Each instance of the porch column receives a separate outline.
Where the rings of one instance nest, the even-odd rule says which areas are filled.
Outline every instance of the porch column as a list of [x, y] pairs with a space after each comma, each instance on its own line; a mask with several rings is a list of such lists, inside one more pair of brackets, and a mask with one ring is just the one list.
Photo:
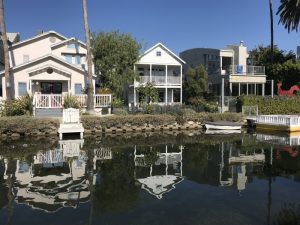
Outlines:
[[182, 104], [182, 84], [183, 80], [182, 82], [183, 78], [182, 69], [182, 65], [180, 65], [180, 75], [181, 79], [180, 86], [180, 104]]
[[173, 104], [174, 100], [174, 96], [173, 93], [174, 95], [173, 90], [175, 89], [171, 89], [171, 101]]
[[229, 86], [230, 91], [229, 96], [232, 96], [232, 85], [233, 85], [230, 81]]
[[257, 84], [255, 82], [254, 87], [254, 95], [257, 95], [257, 86], [256, 88]]
[[271, 80], [271, 95], [273, 99], [274, 96], [274, 80]]
[[239, 82], [238, 84], [238, 94], [240, 97], [241, 93], [241, 86]]
[[168, 92], [167, 94], [168, 90], [167, 88], [168, 82], [167, 81], [168, 71], [168, 67], [169, 66], [165, 65], [165, 99], [166, 97], [165, 102], [167, 106], [168, 100]]
[[262, 87], [262, 96], [265, 96], [265, 84], [263, 82]]
[[180, 89], [180, 102], [182, 105], [182, 96], [183, 98], [182, 93], [182, 86]]
[[[136, 80], [134, 77], [133, 90], [133, 102], [134, 108], [136, 105], [136, 89], [135, 88], [136, 84]], [[134, 65], [134, 73], [137, 74], [136, 71], [136, 65]]]
[[248, 96], [249, 89], [248, 84], [247, 82], [246, 87], [246, 95]]

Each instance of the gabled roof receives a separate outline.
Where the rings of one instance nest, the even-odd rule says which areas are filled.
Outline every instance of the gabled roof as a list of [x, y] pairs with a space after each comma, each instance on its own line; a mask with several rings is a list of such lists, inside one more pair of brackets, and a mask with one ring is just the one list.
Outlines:
[[54, 31], [47, 31], [49, 32], [45, 32], [39, 35], [37, 35], [31, 38], [21, 41], [11, 45], [10, 48], [12, 48], [17, 47], [23, 45], [27, 43], [43, 37], [45, 36], [49, 36], [47, 35], [53, 34], [65, 40], [68, 39], [68, 38]]
[[179, 61], [184, 64], [185, 64], [187, 63], [183, 60], [169, 49], [164, 45], [162, 43], [158, 43], [152, 47], [144, 52], [144, 53], [140, 55], [140, 59], [141, 58], [145, 55], [152, 51], [153, 50], [158, 47], [160, 47], [167, 51], [168, 53]]
[[86, 44], [79, 40], [74, 37], [67, 39], [60, 42], [56, 43], [52, 45], [51, 44], [51, 48], [56, 47], [60, 45], [62, 45], [71, 41], [79, 43], [85, 47], [86, 49]]
[[[20, 64], [22, 65], [15, 66], [11, 68], [13, 70], [20, 69], [24, 67], [28, 66], [32, 64], [43, 60], [47, 58], [52, 59], [53, 59], [60, 62], [61, 63], [71, 67], [74, 69], [79, 71], [85, 73], [86, 71], [80, 67], [74, 65], [69, 63], [58, 57], [52, 54], [49, 54], [42, 57], [38, 58], [34, 60], [32, 60], [26, 63]], [[0, 74], [4, 74], [4, 71], [1, 71]]]

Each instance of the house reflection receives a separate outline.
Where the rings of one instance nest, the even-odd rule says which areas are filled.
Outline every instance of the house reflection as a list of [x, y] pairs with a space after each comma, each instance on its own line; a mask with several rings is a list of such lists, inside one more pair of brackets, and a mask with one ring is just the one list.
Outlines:
[[134, 154], [135, 170], [135, 176], [137, 180], [141, 185], [141, 188], [145, 190], [160, 200], [164, 194], [173, 190], [177, 184], [184, 180], [183, 176], [182, 165], [182, 160], [183, 146], [178, 147], [177, 151], [175, 151], [165, 144], [165, 148], [164, 152], [158, 152], [154, 151], [154, 160], [147, 160], [147, 154], [153, 152], [153, 148], [149, 146], [150, 150], [143, 153], [145, 154], [139, 154], [139, 150], [137, 146], [135, 146]]
[[[77, 207], [79, 203], [85, 202], [89, 200], [88, 180], [87, 181], [86, 165], [87, 157], [84, 151], [79, 150], [83, 144], [83, 140], [68, 140], [64, 141], [59, 141], [59, 149], [38, 152], [33, 158], [32, 164], [18, 159], [16, 162], [16, 167], [14, 175], [15, 179], [14, 185], [15, 201], [20, 204], [27, 204], [34, 208], [40, 209], [49, 212], [54, 212], [64, 207]], [[4, 180], [7, 176], [7, 168], [4, 173]], [[6, 169], [8, 166], [8, 162], [4, 160]]]
[[[236, 183], [236, 189], [240, 192], [246, 189], [246, 184], [248, 180], [247, 173], [247, 168], [250, 169], [253, 164], [257, 164], [262, 165], [265, 161], [265, 154], [263, 148], [259, 153], [254, 150], [248, 153], [248, 151], [241, 153], [239, 149], [234, 149], [236, 151], [233, 151], [233, 145], [229, 145], [228, 155], [227, 162], [225, 168], [225, 153], [224, 144], [222, 141], [221, 146], [221, 151], [220, 174], [220, 186], [232, 186]], [[226, 171], [227, 176], [224, 180], [224, 171]], [[248, 171], [249, 175], [253, 171]]]

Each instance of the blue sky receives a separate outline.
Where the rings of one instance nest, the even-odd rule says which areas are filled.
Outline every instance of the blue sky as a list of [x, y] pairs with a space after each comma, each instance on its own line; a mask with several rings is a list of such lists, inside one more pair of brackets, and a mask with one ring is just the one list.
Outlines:
[[[177, 54], [182, 51], [190, 48], [201, 47], [222, 48], [228, 44], [239, 43], [242, 39], [249, 49], [261, 44], [266, 45], [270, 43], [270, 28], [268, 0], [212, 0], [208, 1], [196, 0], [120, 0], [87, 0], [90, 30], [98, 32], [103, 31], [119, 30], [123, 32], [130, 33], [147, 48], [158, 42], [162, 42]], [[42, 29], [45, 31], [54, 30], [68, 37], [74, 37], [84, 40], [84, 32], [81, 0], [4, 0], [7, 31], [20, 32], [22, 40], [34, 36], [38, 30]], [[300, 45], [300, 33], [293, 32], [289, 34], [278, 22], [278, 16], [274, 15], [275, 43], [282, 49], [295, 51], [297, 45]], [[273, 0], [274, 14], [276, 13], [280, 0]]]

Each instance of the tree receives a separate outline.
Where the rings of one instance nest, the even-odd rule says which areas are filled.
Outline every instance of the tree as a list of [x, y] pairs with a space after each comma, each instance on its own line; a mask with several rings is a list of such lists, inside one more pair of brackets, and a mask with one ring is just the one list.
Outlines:
[[300, 18], [300, 0], [281, 0], [281, 3], [276, 14], [280, 16], [280, 18], [279, 23], [280, 23], [290, 32], [294, 30], [298, 31], [298, 26]]
[[153, 83], [149, 83], [149, 82], [137, 88], [137, 91], [140, 97], [140, 100], [142, 104], [146, 104], [149, 105], [150, 103], [158, 101], [159, 96], [157, 88], [155, 88]]
[[[271, 48], [272, 47], [268, 46], [259, 45], [259, 46], [250, 51], [250, 55], [249, 56], [252, 60], [253, 61], [253, 65], [260, 66], [265, 66], [267, 67], [271, 65]], [[273, 63], [276, 64], [280, 64], [290, 60], [295, 61], [296, 57], [296, 55], [291, 51], [287, 52], [283, 50], [281, 50], [276, 46], [274, 46], [273, 53]]]
[[271, 57], [270, 59], [271, 51], [271, 47], [267, 46], [265, 47], [261, 45], [250, 51], [250, 57], [252, 60], [254, 65], [261, 66], [265, 66], [265, 72], [267, 76], [267, 79], [271, 79], [275, 81], [275, 82], [279, 81], [283, 81], [283, 87], [284, 89], [288, 88], [292, 85], [300, 81], [300, 74], [298, 75], [298, 71], [296, 62], [296, 58], [295, 54], [291, 51], [287, 52], [283, 50], [281, 50], [276, 46], [274, 46], [273, 55], [273, 65], [271, 62]]
[[93, 111], [94, 109], [93, 90], [93, 78], [92, 63], [91, 46], [90, 39], [90, 35], [88, 21], [87, 7], [86, 0], [82, 0], [83, 7], [84, 21], [84, 25], [86, 41], [87, 55], [87, 62], [88, 68], [87, 73], [88, 73], [87, 92], [87, 111]]
[[121, 33], [118, 31], [94, 33], [92, 36], [92, 49], [93, 53], [96, 72], [100, 79], [101, 87], [110, 88], [117, 98], [124, 100], [124, 86], [128, 85], [133, 83], [135, 75], [134, 70], [134, 65], [138, 59], [141, 46], [130, 34]]
[[197, 98], [205, 96], [204, 95], [208, 90], [208, 75], [203, 65], [200, 65], [194, 69], [190, 67], [187, 71], [183, 89], [184, 91], [185, 100], [189, 103], [192, 98]]
[[9, 49], [7, 36], [6, 29], [4, 13], [4, 5], [3, 1], [5, 0], [0, 0], [0, 18], [1, 28], [2, 36], [1, 34], [2, 39], [4, 54], [5, 73], [5, 78], [6, 94], [6, 98], [8, 101], [12, 99], [11, 89], [10, 74], [10, 70], [9, 53]]
[[273, 21], [273, 13], [272, 0], [269, 0], [269, 4], [270, 18], [270, 26], [271, 30], [270, 28], [271, 36], [271, 46], [269, 47], [271, 47], [270, 51], [271, 50], [270, 54], [271, 58], [270, 56], [271, 60], [271, 66], [273, 63], [273, 58], [274, 46], [273, 41], [274, 43], [274, 36]]

